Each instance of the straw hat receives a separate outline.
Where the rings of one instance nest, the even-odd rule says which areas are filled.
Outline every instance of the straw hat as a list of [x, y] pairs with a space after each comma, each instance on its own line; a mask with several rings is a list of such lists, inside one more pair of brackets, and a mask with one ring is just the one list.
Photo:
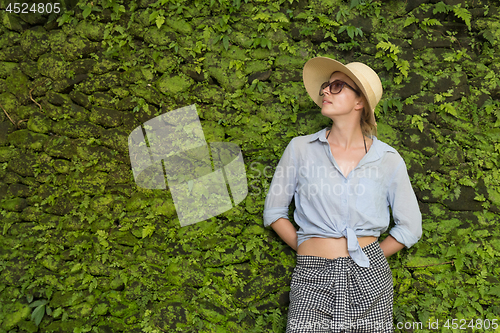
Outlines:
[[306, 90], [315, 103], [322, 108], [322, 96], [319, 95], [320, 88], [322, 83], [329, 81], [331, 74], [336, 71], [342, 72], [355, 82], [367, 100], [373, 121], [375, 124], [374, 114], [374, 110], [381, 98], [383, 90], [380, 79], [375, 71], [368, 66], [362, 63], [356, 62], [349, 63], [345, 65], [333, 59], [325, 57], [316, 57], [306, 62], [303, 69], [303, 79]]

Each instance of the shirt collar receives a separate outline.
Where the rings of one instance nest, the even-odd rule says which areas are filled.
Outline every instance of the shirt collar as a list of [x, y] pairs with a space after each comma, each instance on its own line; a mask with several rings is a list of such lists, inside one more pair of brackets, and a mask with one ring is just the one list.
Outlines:
[[309, 142], [312, 142], [318, 139], [320, 140], [318, 141], [324, 142], [326, 143], [327, 141], [326, 136], [326, 132], [327, 128], [325, 128], [313, 134], [311, 134], [311, 138], [310, 138]]
[[[372, 145], [369, 150], [364, 163], [377, 160], [383, 156], [385, 152], [391, 152], [396, 153], [395, 149], [381, 141], [378, 140], [376, 136], [372, 136], [373, 141]], [[314, 142], [312, 141], [318, 140], [325, 143], [328, 143], [326, 136], [326, 132], [328, 128], [325, 128], [311, 135], [309, 142]]]

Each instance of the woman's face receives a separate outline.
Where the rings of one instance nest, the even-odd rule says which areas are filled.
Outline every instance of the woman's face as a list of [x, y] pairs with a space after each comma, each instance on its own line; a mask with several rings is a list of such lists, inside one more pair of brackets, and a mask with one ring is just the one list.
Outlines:
[[[328, 117], [347, 115], [353, 115], [359, 114], [359, 118], [363, 109], [363, 98], [345, 84], [340, 92], [335, 94], [330, 93], [330, 87], [323, 88], [323, 94], [322, 114]], [[348, 76], [341, 72], [335, 72], [330, 76], [329, 83], [338, 80], [345, 82], [350, 86], [358, 91], [360, 90], [353, 81]]]

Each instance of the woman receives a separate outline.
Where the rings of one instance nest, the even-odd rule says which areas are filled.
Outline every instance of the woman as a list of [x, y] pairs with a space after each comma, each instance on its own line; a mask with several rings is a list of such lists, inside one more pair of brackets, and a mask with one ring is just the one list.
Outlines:
[[[416, 198], [411, 186], [404, 161], [395, 149], [377, 139], [374, 110], [382, 95], [382, 86], [378, 75], [367, 65], [355, 62], [344, 65], [330, 58], [318, 57], [310, 60], [304, 65], [303, 76], [305, 88], [316, 104], [321, 107], [321, 113], [333, 121], [332, 127], [310, 135], [296, 137], [291, 140], [284, 152], [275, 172], [265, 203], [264, 214], [264, 226], [271, 226], [282, 239], [297, 252], [297, 264], [292, 275], [287, 332], [393, 332], [392, 320], [393, 293], [392, 274], [386, 258], [405, 247], [410, 247], [421, 238], [421, 216]], [[288, 207], [293, 196], [295, 200], [294, 222], [301, 228], [297, 231], [288, 219]], [[395, 225], [380, 245], [377, 238], [387, 230], [390, 221], [389, 207], [391, 207]]]

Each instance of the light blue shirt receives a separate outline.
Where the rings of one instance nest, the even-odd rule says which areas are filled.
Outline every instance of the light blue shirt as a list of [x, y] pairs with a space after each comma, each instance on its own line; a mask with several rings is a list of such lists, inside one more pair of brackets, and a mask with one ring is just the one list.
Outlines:
[[362, 250], [357, 240], [357, 236], [373, 236], [378, 237], [387, 230], [390, 220], [390, 205], [395, 225], [389, 232], [396, 240], [409, 248], [419, 240], [422, 234], [422, 221], [418, 203], [411, 185], [404, 160], [395, 149], [373, 137], [373, 142], [369, 150], [354, 169], [345, 178], [332, 154], [326, 136], [326, 128], [314, 134], [293, 138], [287, 146], [275, 171], [264, 205], [264, 226], [269, 226], [279, 218], [288, 218], [288, 208], [293, 196], [295, 202], [294, 221], [301, 228], [297, 231], [298, 245], [312, 237], [334, 238], [347, 237], [349, 255], [360, 266], [369, 268], [369, 259]]

